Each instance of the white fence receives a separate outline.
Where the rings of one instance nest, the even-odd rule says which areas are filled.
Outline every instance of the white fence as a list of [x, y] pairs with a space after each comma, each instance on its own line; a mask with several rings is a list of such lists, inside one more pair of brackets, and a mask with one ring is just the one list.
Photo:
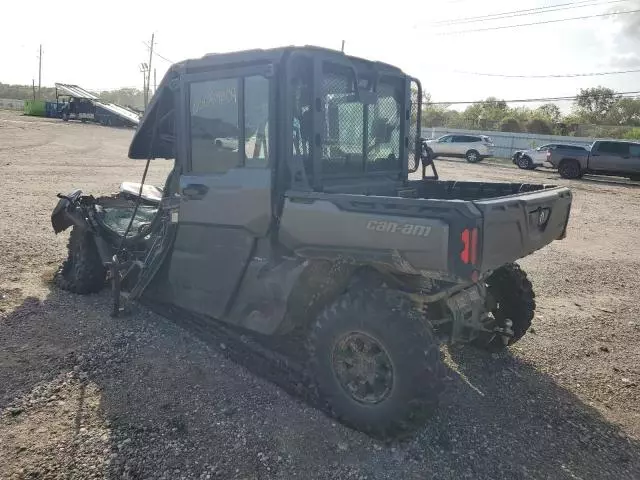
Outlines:
[[24, 101], [22, 100], [8, 99], [1, 99], [0, 97], [0, 109], [14, 110], [23, 111], [24, 109]]
[[595, 138], [562, 136], [521, 133], [498, 132], [492, 131], [483, 131], [459, 129], [452, 129], [444, 127], [435, 127], [422, 129], [422, 136], [426, 138], [437, 138], [443, 135], [454, 133], [477, 135], [486, 135], [490, 137], [495, 145], [495, 157], [502, 158], [510, 158], [515, 151], [533, 148], [549, 143], [567, 143], [571, 144], [589, 146], [596, 140]]

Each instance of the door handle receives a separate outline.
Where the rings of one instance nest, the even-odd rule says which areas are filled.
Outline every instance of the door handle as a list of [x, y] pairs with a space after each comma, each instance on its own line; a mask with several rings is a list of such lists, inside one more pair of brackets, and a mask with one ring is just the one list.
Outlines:
[[205, 196], [209, 189], [209, 187], [205, 185], [201, 184], [189, 184], [182, 189], [182, 195], [190, 199], [201, 199]]

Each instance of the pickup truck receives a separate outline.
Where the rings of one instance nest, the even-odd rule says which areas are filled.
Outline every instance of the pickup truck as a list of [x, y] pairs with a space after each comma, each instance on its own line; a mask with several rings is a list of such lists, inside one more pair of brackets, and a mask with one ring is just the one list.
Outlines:
[[595, 141], [589, 149], [584, 151], [560, 147], [547, 151], [546, 165], [557, 168], [561, 176], [568, 179], [577, 179], [588, 173], [601, 175], [627, 177], [633, 180], [640, 180], [640, 143], [624, 141]]
[[503, 349], [519, 340], [530, 327], [535, 308], [533, 286], [515, 261], [565, 236], [572, 198], [568, 188], [541, 184], [441, 181], [420, 136], [421, 84], [397, 68], [320, 48], [289, 47], [206, 56], [174, 65], [165, 76], [131, 144], [128, 156], [138, 159], [174, 158], [174, 167], [163, 189], [127, 183], [113, 196], [96, 198], [78, 191], [61, 196], [51, 218], [56, 234], [71, 227], [68, 256], [55, 278], [60, 287], [83, 295], [103, 289], [108, 274], [114, 296], [114, 314], [121, 312], [120, 298], [167, 306], [176, 322], [195, 315], [206, 329], [228, 328], [242, 338], [274, 339], [288, 366], [303, 345], [302, 365], [329, 411], [344, 423], [370, 433], [388, 435], [410, 428], [436, 405], [446, 374], [439, 352], [439, 342], [468, 343], [491, 350]]

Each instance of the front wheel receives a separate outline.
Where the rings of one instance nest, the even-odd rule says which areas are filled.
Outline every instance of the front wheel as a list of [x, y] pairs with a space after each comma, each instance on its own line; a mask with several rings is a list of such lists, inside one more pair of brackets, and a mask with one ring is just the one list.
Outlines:
[[482, 158], [477, 150], [470, 150], [470, 151], [466, 152], [465, 156], [466, 160], [470, 163], [476, 163], [483, 159]]
[[518, 159], [517, 164], [520, 169], [530, 170], [533, 169], [533, 163], [531, 159], [526, 156], [522, 156]]
[[104, 286], [106, 278], [106, 270], [102, 262], [92, 233], [86, 230], [82, 230], [74, 226], [69, 237], [68, 248], [68, 256], [58, 271], [55, 276], [55, 282], [59, 288], [78, 294], [98, 293]]
[[443, 386], [444, 368], [440, 358], [439, 346], [428, 324], [414, 314], [410, 300], [396, 292], [383, 289], [348, 291], [321, 314], [311, 332], [309, 339], [310, 360], [320, 394], [340, 421], [357, 429], [375, 435], [387, 436], [407, 431], [422, 423], [436, 406]]

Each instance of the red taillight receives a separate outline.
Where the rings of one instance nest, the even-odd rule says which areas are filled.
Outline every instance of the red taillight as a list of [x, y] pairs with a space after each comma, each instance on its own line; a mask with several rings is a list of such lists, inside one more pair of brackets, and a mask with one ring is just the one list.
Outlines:
[[463, 244], [463, 248], [460, 254], [460, 257], [463, 263], [475, 265], [477, 262], [478, 231], [478, 230], [477, 228], [463, 230], [461, 236], [461, 240]]

